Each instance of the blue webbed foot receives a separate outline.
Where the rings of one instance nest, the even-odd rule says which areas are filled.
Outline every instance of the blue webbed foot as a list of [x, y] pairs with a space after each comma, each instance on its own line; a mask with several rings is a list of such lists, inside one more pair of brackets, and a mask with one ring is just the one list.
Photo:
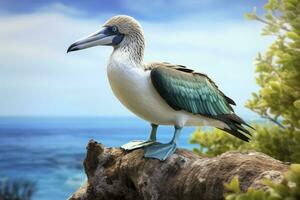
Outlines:
[[133, 141], [132, 141], [121, 146], [121, 148], [127, 151], [129, 151], [145, 147], [150, 145], [159, 144], [158, 142], [150, 140], [143, 141], [141, 140], [135, 140]]
[[159, 125], [153, 124], [151, 124], [152, 129], [150, 134], [150, 138], [149, 139], [145, 141], [146, 140], [135, 140], [125, 144], [121, 146], [121, 148], [127, 151], [129, 151], [145, 147], [150, 145], [159, 144], [161, 143], [156, 142], [156, 134], [158, 126]]
[[145, 151], [144, 156], [146, 158], [154, 158], [158, 159], [162, 161], [166, 160], [168, 157], [174, 153], [177, 147], [176, 143], [169, 143], [165, 144], [157, 144], [145, 147]]

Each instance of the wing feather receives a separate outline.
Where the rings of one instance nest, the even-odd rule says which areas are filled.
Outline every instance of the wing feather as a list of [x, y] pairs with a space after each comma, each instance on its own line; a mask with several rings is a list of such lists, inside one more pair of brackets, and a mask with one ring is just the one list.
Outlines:
[[209, 116], [214, 116], [224, 114], [228, 114], [232, 113], [232, 109], [223, 94], [205, 76], [198, 74], [188, 73], [192, 70], [180, 70], [168, 67], [160, 67], [162, 66], [151, 69], [151, 80], [154, 86], [159, 93], [166, 101], [170, 106], [176, 110], [180, 109], [195, 114], [199, 114]]
[[180, 65], [172, 65], [168, 63], [153, 63], [145, 67], [146, 70], [151, 70], [150, 76], [153, 85], [163, 99], [175, 110], [183, 110], [194, 114], [198, 114], [224, 122], [229, 127], [222, 129], [225, 131], [245, 141], [250, 141], [247, 135], [251, 135], [249, 131], [245, 129], [242, 125], [245, 125], [251, 127], [235, 114], [230, 104], [235, 105], [235, 102], [230, 98], [224, 95], [218, 88], [214, 82], [205, 75], [194, 71]]

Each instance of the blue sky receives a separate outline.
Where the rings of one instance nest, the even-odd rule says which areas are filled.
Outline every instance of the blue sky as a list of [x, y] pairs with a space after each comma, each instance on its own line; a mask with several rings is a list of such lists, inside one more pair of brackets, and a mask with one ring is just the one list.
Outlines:
[[150, 20], [150, 21], [159, 20], [167, 21], [171, 19], [175, 20], [190, 14], [201, 15], [210, 15], [219, 13], [224, 17], [237, 18], [241, 17], [240, 15], [250, 10], [255, 6], [261, 8], [266, 1], [260, 0], [234, 0], [230, 1], [222, 0], [175, 0], [171, 1], [167, 0], [152, 0], [149, 4], [149, 0], [141, 0], [137, 1], [127, 0], [91, 0], [87, 1], [61, 0], [46, 0], [42, 1], [38, 0], [28, 0], [24, 1], [14, 0], [0, 0], [0, 6], [4, 12], [17, 14], [24, 13], [31, 13], [41, 9], [44, 9], [52, 5], [62, 5], [67, 8], [76, 9], [81, 16], [88, 17], [96, 17], [101, 14], [119, 14], [121, 13], [130, 15], [139, 19]]
[[67, 47], [76, 40], [98, 29], [109, 18], [118, 14], [126, 14], [134, 17], [141, 22], [145, 32], [147, 45], [145, 53], [145, 61], [167, 61], [172, 63], [185, 65], [207, 74], [216, 82], [221, 90], [237, 102], [236, 113], [246, 117], [251, 117], [255, 115], [243, 106], [250, 97], [251, 92], [258, 90], [254, 76], [254, 60], [257, 52], [266, 50], [272, 39], [260, 36], [262, 25], [256, 22], [245, 20], [243, 15], [257, 5], [259, 14], [265, 1], [235, 1], [216, 0], [190, 1], [176, 0], [171, 2], [161, 0], [145, 1], [115, 0], [95, 1], [73, 1], [69, 0], [55, 1], [50, 0], [46, 1], [29, 0], [25, 1], [9, 0], [1, 0], [0, 5], [0, 99], [0, 115], [7, 116], [132, 116], [130, 112], [119, 103], [110, 90], [106, 74], [106, 65], [112, 49], [108, 47], [97, 47], [69, 54], [65, 54]]

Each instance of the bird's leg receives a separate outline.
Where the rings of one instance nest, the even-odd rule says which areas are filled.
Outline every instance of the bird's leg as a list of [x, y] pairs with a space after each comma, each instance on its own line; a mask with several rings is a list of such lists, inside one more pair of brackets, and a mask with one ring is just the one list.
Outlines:
[[149, 141], [156, 141], [156, 137], [158, 125], [154, 124], [151, 123], [151, 128], [152, 126], [151, 133], [149, 139]]
[[172, 139], [169, 143], [165, 144], [157, 144], [145, 147], [145, 152], [144, 157], [147, 158], [154, 158], [158, 159], [162, 161], [165, 160], [171, 155], [175, 152], [180, 133], [182, 129], [183, 128], [175, 126], [175, 131]]
[[138, 140], [130, 141], [130, 142], [125, 144], [121, 146], [121, 148], [128, 151], [138, 149], [147, 146], [155, 144], [157, 144], [156, 140], [156, 136], [158, 125], [154, 124], [151, 124], [152, 129], [148, 140], [144, 141]]

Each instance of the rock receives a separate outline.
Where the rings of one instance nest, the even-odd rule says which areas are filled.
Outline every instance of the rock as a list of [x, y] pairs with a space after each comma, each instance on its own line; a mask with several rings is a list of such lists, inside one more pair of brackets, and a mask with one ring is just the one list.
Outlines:
[[260, 183], [263, 178], [269, 178], [276, 182], [281, 182], [284, 172], [288, 169], [287, 165], [264, 154], [252, 151], [244, 152], [228, 152], [216, 157], [210, 158], [200, 157], [187, 150], [181, 149], [177, 149], [173, 155], [164, 162], [154, 159], [147, 159], [143, 158], [143, 150], [141, 149], [130, 152], [125, 152], [118, 148], [104, 148], [104, 146], [92, 140], [88, 143], [87, 150], [87, 155], [84, 162], [85, 172], [88, 178], [87, 183], [77, 190], [68, 200], [120, 200], [118, 199], [130, 200], [218, 200], [223, 198], [225, 192], [224, 183], [230, 182], [233, 177], [238, 175], [241, 186], [241, 190], [246, 191], [249, 187], [260, 188], [266, 187]]

